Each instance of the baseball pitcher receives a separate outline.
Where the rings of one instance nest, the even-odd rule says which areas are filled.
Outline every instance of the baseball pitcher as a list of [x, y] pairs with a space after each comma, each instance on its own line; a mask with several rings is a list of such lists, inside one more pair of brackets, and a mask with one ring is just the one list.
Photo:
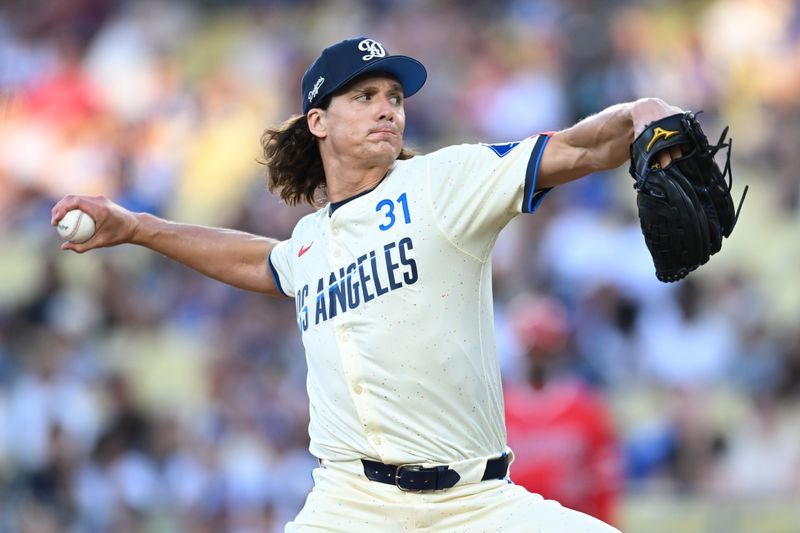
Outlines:
[[[78, 252], [125, 243], [142, 245], [211, 277], [240, 288], [294, 300], [297, 329], [307, 353], [311, 451], [321, 464], [313, 473], [315, 485], [299, 515], [285, 527], [287, 531], [393, 532], [408, 531], [611, 532], [617, 530], [598, 520], [531, 493], [513, 483], [508, 473], [514, 456], [506, 444], [502, 391], [493, 330], [491, 252], [499, 232], [517, 214], [533, 214], [552, 187], [597, 171], [618, 167], [629, 159], [631, 142], [652, 122], [683, 111], [653, 97], [616, 105], [561, 131], [536, 135], [510, 143], [450, 146], [424, 156], [404, 149], [405, 100], [420, 90], [427, 78], [425, 66], [411, 57], [390, 54], [380, 42], [363, 36], [326, 47], [302, 78], [302, 113], [263, 133], [262, 142], [270, 189], [290, 204], [309, 202], [319, 209], [298, 222], [289, 240], [281, 241], [231, 230], [178, 224], [143, 213], [132, 213], [105, 198], [66, 196], [52, 210], [53, 224], [75, 207], [96, 219], [97, 233], [84, 244], [65, 243], [62, 248]], [[680, 146], [671, 144], [655, 156], [662, 169], [681, 156]]]

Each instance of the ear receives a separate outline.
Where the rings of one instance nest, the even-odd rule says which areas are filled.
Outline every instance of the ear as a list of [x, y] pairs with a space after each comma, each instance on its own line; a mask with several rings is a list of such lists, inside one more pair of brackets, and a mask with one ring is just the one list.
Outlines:
[[306, 117], [308, 126], [311, 134], [320, 139], [324, 139], [327, 135], [325, 119], [325, 111], [321, 109], [315, 108], [309, 111]]

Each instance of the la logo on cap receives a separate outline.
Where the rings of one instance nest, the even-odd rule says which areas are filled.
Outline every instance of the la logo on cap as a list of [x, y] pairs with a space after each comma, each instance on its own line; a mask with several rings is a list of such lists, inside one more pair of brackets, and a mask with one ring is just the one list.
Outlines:
[[339, 42], [325, 48], [304, 74], [301, 83], [302, 110], [304, 115], [311, 109], [320, 105], [330, 96], [358, 77], [373, 74], [387, 75], [395, 78], [403, 88], [404, 97], [408, 98], [419, 90], [425, 82], [427, 74], [424, 66], [416, 59], [401, 55], [391, 55], [382, 43], [364, 35]]
[[360, 41], [358, 45], [358, 50], [370, 52], [362, 57], [362, 60], [367, 61], [377, 57], [381, 58], [385, 57], [386, 53], [384, 48], [382, 44], [372, 39], [365, 39]]

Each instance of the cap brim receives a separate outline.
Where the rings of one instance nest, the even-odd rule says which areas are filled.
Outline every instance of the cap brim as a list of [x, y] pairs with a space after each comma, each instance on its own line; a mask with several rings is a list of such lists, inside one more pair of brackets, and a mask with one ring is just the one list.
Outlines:
[[339, 90], [355, 79], [370, 73], [385, 73], [393, 76], [399, 81], [403, 89], [404, 97], [410, 97], [420, 90], [427, 78], [427, 71], [422, 63], [415, 59], [407, 56], [399, 55], [394, 55], [388, 57], [367, 63], [364, 67], [354, 73], [335, 87], [331, 92], [334, 92]]

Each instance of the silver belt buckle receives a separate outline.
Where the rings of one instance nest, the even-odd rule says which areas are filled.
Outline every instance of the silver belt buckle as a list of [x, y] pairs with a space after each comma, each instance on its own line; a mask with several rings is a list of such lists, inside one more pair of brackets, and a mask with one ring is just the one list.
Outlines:
[[398, 489], [404, 492], [419, 493], [424, 492], [425, 489], [420, 488], [418, 489], [410, 489], [399, 486], [400, 475], [403, 470], [414, 471], [421, 471], [424, 467], [419, 464], [405, 464], [403, 465], [398, 465], [396, 469], [395, 476], [395, 484]]

